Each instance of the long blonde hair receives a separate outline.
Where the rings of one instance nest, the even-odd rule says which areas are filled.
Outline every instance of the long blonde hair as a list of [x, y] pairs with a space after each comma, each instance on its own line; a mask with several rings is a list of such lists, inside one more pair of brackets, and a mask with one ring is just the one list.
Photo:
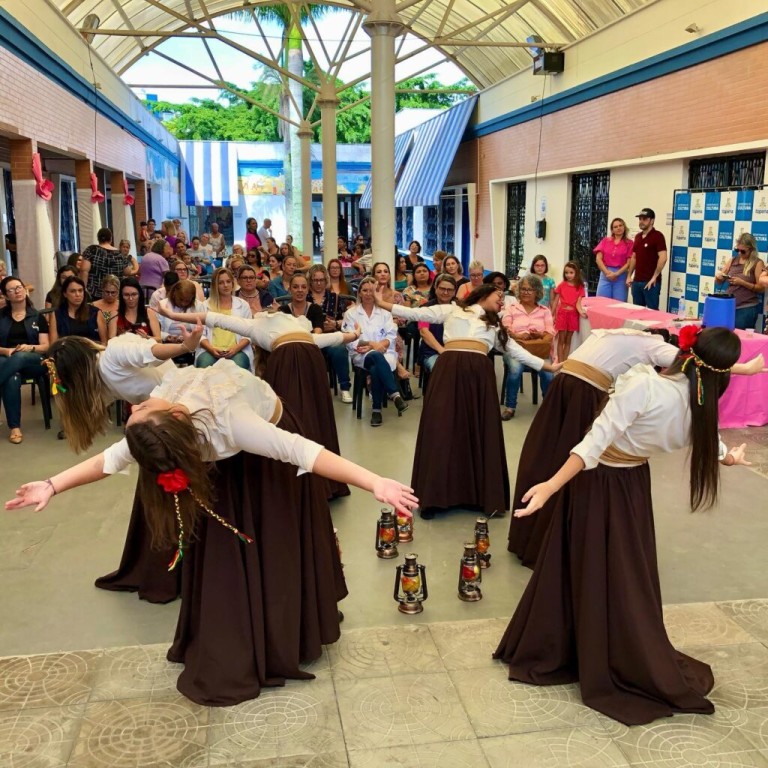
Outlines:
[[54, 363], [59, 392], [56, 396], [56, 403], [67, 440], [75, 452], [79, 453], [89, 448], [98, 434], [106, 434], [109, 421], [107, 391], [100, 374], [98, 364], [98, 355], [105, 351], [105, 347], [81, 336], [67, 336], [58, 340], [50, 347], [48, 356]]
[[237, 283], [233, 272], [227, 267], [220, 267], [215, 270], [212, 275], [208, 303], [209, 307], [216, 312], [220, 307], [220, 300], [218, 284], [218, 278], [223, 274], [229, 275], [233, 283], [233, 297], [234, 295], [234, 287]]
[[743, 266], [743, 273], [746, 277], [753, 272], [755, 267], [760, 260], [756, 241], [753, 235], [745, 232], [741, 234], [737, 240], [736, 246], [742, 246], [750, 250], [748, 258], [746, 262]]

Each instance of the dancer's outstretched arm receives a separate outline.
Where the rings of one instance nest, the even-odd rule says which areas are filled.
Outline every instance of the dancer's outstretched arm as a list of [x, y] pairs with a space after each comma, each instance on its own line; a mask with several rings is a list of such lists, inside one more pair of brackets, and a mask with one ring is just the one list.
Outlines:
[[[242, 413], [233, 425], [234, 440], [242, 450], [290, 463], [327, 478], [356, 486], [373, 494], [378, 501], [394, 506], [396, 510], [408, 514], [419, 503], [411, 488], [395, 480], [382, 477], [327, 450], [318, 444], [299, 435], [285, 431], [251, 413]], [[125, 468], [133, 461], [124, 439], [100, 454], [76, 465], [46, 480], [27, 483], [16, 490], [16, 497], [5, 504], [7, 511], [34, 505], [36, 513], [45, 508], [53, 496], [73, 488], [100, 480]]]
[[[269, 352], [270, 348], [262, 330], [265, 327], [260, 324], [269, 322], [269, 316], [248, 318], [222, 314], [212, 311], [188, 313], [181, 313], [171, 310], [161, 302], [157, 309], [158, 313], [180, 323], [200, 322], [210, 328], [216, 327], [231, 331], [238, 335], [249, 339], [256, 345]], [[359, 337], [359, 330], [355, 332], [337, 332], [326, 334], [313, 334], [313, 341], [320, 348], [345, 344], [355, 340]]]

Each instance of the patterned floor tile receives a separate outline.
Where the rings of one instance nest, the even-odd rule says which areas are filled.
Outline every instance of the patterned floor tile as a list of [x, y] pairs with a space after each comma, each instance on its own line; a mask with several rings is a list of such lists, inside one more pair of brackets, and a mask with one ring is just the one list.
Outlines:
[[43, 707], [70, 706], [87, 702], [100, 656], [99, 652], [78, 652], [74, 653], [53, 654], [23, 657], [12, 657], [0, 659], [0, 710], [16, 710], [25, 707]]
[[500, 664], [497, 669], [492, 671], [478, 670], [452, 671], [450, 674], [478, 737], [499, 736], [526, 732], [594, 725], [600, 722], [600, 716], [581, 702], [578, 686], [572, 685], [546, 686], [529, 685], [508, 680], [505, 666]]
[[151, 701], [144, 699], [127, 699], [119, 701], [96, 701], [87, 706], [80, 731], [70, 758], [69, 768], [154, 768], [163, 764], [177, 768], [202, 768], [206, 763], [206, 747], [209, 710], [193, 703], [181, 696]]
[[151, 696], [175, 696], [177, 678], [183, 665], [169, 663], [166, 659], [167, 643], [158, 645], [138, 646], [105, 650], [99, 662], [94, 679], [90, 701], [136, 698], [147, 698]]
[[594, 730], [568, 729], [559, 729], [550, 731], [531, 733], [484, 739], [480, 742], [491, 768], [517, 768], [521, 766], [528, 768], [623, 768], [628, 768], [629, 764], [619, 748], [606, 735], [601, 735]]
[[702, 715], [682, 715], [661, 720], [646, 726], [627, 727], [617, 724], [612, 736], [614, 741], [620, 748], [633, 768], [689, 768], [693, 766], [705, 768], [734, 768], [742, 766], [753, 768], [768, 768], [768, 761], [739, 729], [738, 724], [729, 723], [725, 718]]
[[330, 658], [332, 674], [335, 681], [374, 678], [395, 674], [444, 672], [445, 668], [428, 628], [425, 624], [399, 627], [355, 630], [342, 633], [341, 640], [328, 648]]
[[67, 763], [85, 707], [80, 706], [33, 709], [24, 710], [20, 712], [0, 711], [0, 764], [5, 768], [63, 768]]
[[768, 643], [768, 600], [747, 600], [716, 603], [718, 608], [754, 637], [764, 643]]
[[725, 645], [754, 642], [754, 638], [734, 621], [727, 617], [714, 603], [694, 603], [664, 606], [664, 623], [671, 642], [675, 646], [713, 645]]
[[231, 768], [348, 768], [349, 764], [346, 752], [342, 751], [319, 754], [288, 756], [273, 758], [247, 760], [229, 764]]
[[449, 741], [459, 741], [474, 738], [475, 734], [464, 711], [456, 691], [446, 673], [420, 675], [399, 675], [392, 677], [372, 678], [334, 682], [348, 750], [361, 750]]
[[429, 628], [445, 667], [450, 670], [460, 670], [479, 667], [497, 667], [497, 662], [492, 659], [492, 654], [495, 650], [508, 624], [508, 619], [491, 619], [462, 622], [448, 622], [432, 624]]
[[474, 768], [484, 768], [487, 764], [478, 740], [445, 742], [405, 747], [388, 747], [376, 750], [350, 751], [350, 768], [466, 768], [470, 766]]
[[711, 665], [716, 684], [708, 697], [717, 707], [725, 707], [731, 709], [747, 709], [768, 706], [768, 648], [758, 643], [685, 649], [686, 653]]
[[327, 673], [312, 681], [294, 681], [281, 688], [265, 689], [258, 698], [232, 707], [211, 709], [211, 724], [209, 738], [210, 765], [225, 765], [257, 759], [295, 758], [307, 760], [343, 749], [343, 735], [332, 681]]

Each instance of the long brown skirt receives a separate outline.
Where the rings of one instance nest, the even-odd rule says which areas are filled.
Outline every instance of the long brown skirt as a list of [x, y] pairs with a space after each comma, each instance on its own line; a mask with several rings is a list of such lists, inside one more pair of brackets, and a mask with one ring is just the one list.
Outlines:
[[[513, 509], [522, 508], [522, 496], [536, 484], [546, 481], [564, 464], [573, 448], [580, 442], [607, 400], [607, 394], [579, 378], [566, 374], [560, 374], [554, 379], [533, 420], [525, 439], [520, 456], [513, 498]], [[526, 567], [534, 567], [558, 498], [556, 494], [534, 515], [522, 518], [510, 517], [508, 551], [517, 555]], [[570, 493], [567, 486], [561, 493]]]
[[493, 364], [487, 356], [467, 351], [449, 351], [440, 355], [431, 375], [419, 425], [411, 482], [422, 508], [463, 506], [478, 507], [489, 515], [496, 511], [503, 512], [509, 508], [510, 493], [504, 441]]
[[[326, 363], [319, 348], [312, 343], [284, 343], [269, 355], [264, 378], [283, 401], [289, 405], [302, 426], [302, 434], [309, 439], [319, 443], [332, 452], [340, 455], [339, 442], [332, 401], [329, 388]], [[328, 499], [351, 495], [347, 484], [324, 480], [329, 488]]]
[[172, 558], [175, 550], [169, 549], [152, 549], [151, 538], [145, 519], [143, 507], [137, 493], [134, 501], [121, 560], [117, 570], [95, 580], [95, 586], [103, 590], [137, 592], [140, 599], [153, 603], [167, 603], [173, 601], [180, 595], [181, 583], [181, 568], [177, 567], [173, 572], [168, 572], [168, 565]]
[[509, 663], [509, 679], [540, 685], [579, 682], [584, 704], [627, 725], [639, 725], [676, 713], [712, 713], [715, 707], [705, 697], [715, 683], [709, 666], [674, 650], [664, 628], [657, 563], [649, 470], [647, 464], [630, 468], [615, 468], [599, 465], [596, 469], [582, 472], [573, 481], [570, 497], [560, 496], [534, 573], [494, 656]]
[[[215, 512], [255, 540], [248, 545], [209, 516], [203, 514], [197, 535], [183, 557], [182, 602], [175, 638], [167, 659], [186, 665], [177, 682], [178, 691], [197, 703], [210, 706], [229, 706], [258, 696], [263, 686], [283, 685], [286, 679], [313, 679], [298, 666], [321, 656], [322, 645], [335, 642], [340, 636], [337, 602], [347, 594], [323, 483], [311, 473], [298, 476], [295, 466], [243, 452], [217, 463]], [[291, 432], [300, 432], [297, 422], [287, 407], [279, 426]]]

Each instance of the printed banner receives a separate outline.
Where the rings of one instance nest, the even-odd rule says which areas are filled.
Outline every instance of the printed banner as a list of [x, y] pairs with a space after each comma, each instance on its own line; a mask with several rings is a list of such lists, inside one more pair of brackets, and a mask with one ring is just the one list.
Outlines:
[[684, 302], [686, 318], [702, 318], [705, 296], [724, 289], [715, 282], [715, 273], [723, 267], [727, 259], [732, 256], [735, 242], [742, 233], [749, 232], [755, 237], [761, 257], [765, 258], [768, 251], [768, 189], [697, 192], [679, 191], [675, 194], [668, 307], [669, 312], [678, 313], [680, 302]]

